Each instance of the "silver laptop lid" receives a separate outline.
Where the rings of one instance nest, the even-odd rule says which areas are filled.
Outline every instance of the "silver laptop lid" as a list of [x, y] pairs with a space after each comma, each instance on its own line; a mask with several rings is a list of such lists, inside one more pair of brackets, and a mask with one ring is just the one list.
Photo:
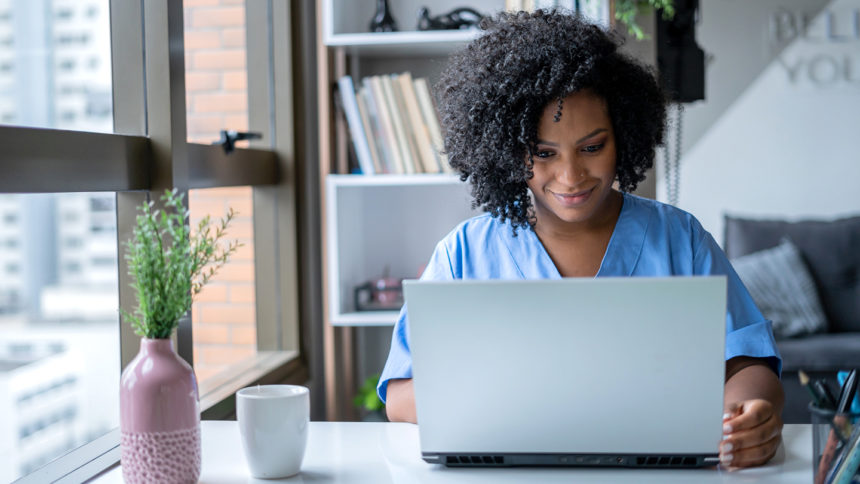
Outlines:
[[408, 310], [419, 431], [422, 453], [482, 452], [511, 453], [657, 453], [716, 454], [721, 436], [724, 371], [726, 280], [720, 277], [614, 278], [511, 281], [406, 281], [404, 287]]

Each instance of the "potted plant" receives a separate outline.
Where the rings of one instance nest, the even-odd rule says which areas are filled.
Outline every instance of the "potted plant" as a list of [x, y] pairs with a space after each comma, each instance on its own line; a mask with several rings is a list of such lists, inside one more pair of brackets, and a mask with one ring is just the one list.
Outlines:
[[385, 404], [379, 398], [376, 390], [380, 375], [378, 373], [366, 378], [362, 385], [353, 399], [354, 406], [367, 412], [365, 420], [372, 421], [386, 421], [385, 412]]
[[232, 210], [212, 229], [208, 215], [192, 231], [185, 221], [189, 214], [182, 202], [183, 197], [175, 190], [162, 194], [163, 209], [157, 210], [153, 201], [140, 206], [132, 238], [125, 245], [128, 264], [138, 308], [132, 313], [122, 311], [123, 317], [142, 338], [139, 353], [122, 372], [120, 394], [121, 460], [124, 479], [128, 483], [171, 482], [196, 482], [199, 477], [201, 464], [199, 411], [197, 383], [192, 367], [175, 353], [170, 337], [182, 318], [189, 312], [194, 298], [217, 271], [240, 246], [236, 241], [221, 245], [228, 226], [235, 214]]
[[674, 0], [614, 0], [615, 19], [627, 26], [629, 34], [634, 36], [638, 40], [642, 40], [647, 37], [641, 28], [636, 22], [635, 18], [638, 13], [643, 12], [647, 12], [651, 7], [655, 10], [662, 10], [662, 15], [665, 20], [671, 20], [674, 16], [675, 12], [674, 7]]

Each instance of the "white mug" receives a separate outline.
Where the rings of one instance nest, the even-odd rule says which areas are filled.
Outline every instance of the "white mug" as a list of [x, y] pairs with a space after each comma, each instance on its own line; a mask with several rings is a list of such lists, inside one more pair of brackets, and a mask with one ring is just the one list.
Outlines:
[[309, 403], [309, 392], [306, 387], [291, 385], [263, 385], [240, 389], [236, 395], [237, 417], [242, 445], [252, 476], [256, 478], [282, 478], [292, 476], [299, 472], [306, 448], [310, 410]]

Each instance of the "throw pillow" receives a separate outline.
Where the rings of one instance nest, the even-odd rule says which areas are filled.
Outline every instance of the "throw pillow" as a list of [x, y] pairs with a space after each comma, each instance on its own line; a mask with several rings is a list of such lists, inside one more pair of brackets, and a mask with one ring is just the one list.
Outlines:
[[773, 330], [775, 338], [786, 338], [826, 330], [826, 319], [813, 281], [797, 247], [788, 239], [784, 238], [778, 246], [749, 254], [732, 260], [732, 264], [757, 305], [765, 317], [773, 322]]

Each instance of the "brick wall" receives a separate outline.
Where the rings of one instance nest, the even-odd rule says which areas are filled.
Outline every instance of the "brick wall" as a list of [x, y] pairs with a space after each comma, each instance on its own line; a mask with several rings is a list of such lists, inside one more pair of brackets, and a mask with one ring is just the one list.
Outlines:
[[[189, 196], [192, 227], [207, 213], [216, 221], [232, 207], [238, 214], [228, 230], [228, 240], [237, 239], [244, 244], [230, 261], [197, 297], [192, 309], [195, 370], [199, 381], [204, 381], [233, 364], [254, 354], [256, 350], [255, 301], [253, 255], [253, 236], [251, 187], [238, 187], [192, 190]], [[244, 0], [184, 0], [188, 140], [194, 142], [209, 143], [218, 139], [220, 129], [248, 130]]]

